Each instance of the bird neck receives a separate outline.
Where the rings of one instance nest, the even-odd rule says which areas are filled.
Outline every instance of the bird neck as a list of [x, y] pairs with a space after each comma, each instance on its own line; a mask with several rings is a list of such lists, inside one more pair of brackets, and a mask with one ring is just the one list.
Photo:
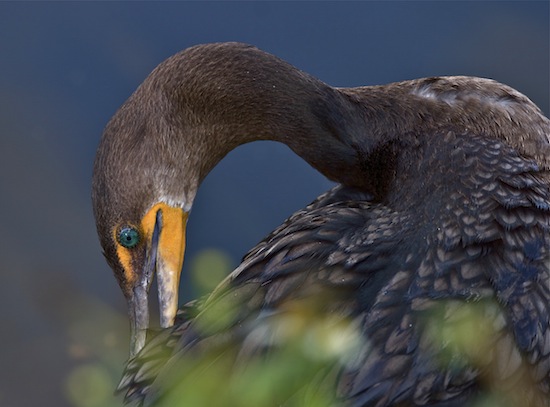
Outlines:
[[179, 174], [174, 174], [178, 182], [185, 181], [197, 186], [224, 156], [239, 145], [258, 140], [271, 140], [283, 143], [314, 167], [330, 179], [351, 186], [366, 187], [362, 163], [364, 152], [372, 147], [368, 136], [370, 124], [364, 122], [361, 106], [355, 103], [345, 94], [271, 55], [252, 47], [237, 45], [232, 47], [213, 44], [206, 53], [205, 46], [189, 49], [170, 58], [156, 68], [133, 96], [137, 106], [147, 106], [142, 116], [156, 135], [157, 143], [170, 148], [173, 161], [180, 164]]
[[[185, 134], [194, 134], [189, 151], [195, 151], [191, 155], [200, 161], [188, 161], [189, 165], [199, 169], [198, 178], [200, 183], [225, 155], [240, 145], [253, 141], [268, 140], [283, 143], [304, 160], [330, 180], [352, 187], [364, 189], [376, 196], [383, 195], [386, 182], [379, 176], [381, 172], [390, 171], [393, 164], [394, 149], [392, 144], [396, 135], [379, 129], [390, 128], [392, 119], [399, 113], [389, 111], [371, 116], [367, 115], [363, 104], [357, 104], [346, 94], [309, 77], [308, 85], [302, 89], [295, 83], [291, 85], [281, 81], [270, 84], [270, 92], [263, 93], [263, 88], [243, 98], [233, 96], [230, 103], [219, 105], [197, 121], [201, 125], [191, 131], [184, 129]], [[234, 91], [236, 95], [242, 96], [248, 88]], [[369, 100], [367, 94], [362, 102]]]
[[492, 81], [470, 78], [432, 78], [380, 86], [353, 88], [333, 88], [287, 63], [258, 49], [237, 44], [233, 46], [212, 44], [206, 53], [205, 46], [191, 48], [170, 58], [156, 68], [136, 93], [135, 99], [147, 107], [144, 119], [157, 135], [157, 150], [168, 150], [162, 156], [164, 161], [154, 166], [173, 176], [168, 190], [181, 190], [181, 180], [188, 182], [186, 196], [192, 198], [202, 180], [224, 156], [239, 145], [257, 140], [270, 140], [282, 142], [328, 178], [348, 186], [362, 188], [381, 200], [389, 189], [395, 175], [398, 157], [404, 149], [415, 149], [418, 143], [425, 144], [443, 129], [487, 135], [507, 142], [531, 155], [536, 154], [547, 119], [543, 119], [535, 126], [526, 128], [525, 124], [533, 120], [507, 120], [511, 112], [528, 117], [541, 117], [540, 111], [525, 97], [512, 89]]

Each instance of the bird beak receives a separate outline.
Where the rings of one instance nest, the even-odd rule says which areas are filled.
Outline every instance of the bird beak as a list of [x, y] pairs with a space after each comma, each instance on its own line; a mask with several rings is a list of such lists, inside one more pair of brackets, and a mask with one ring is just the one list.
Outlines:
[[160, 312], [160, 324], [162, 328], [167, 328], [173, 325], [178, 306], [178, 298], [179, 282], [184, 259], [185, 243], [185, 232], [188, 214], [180, 208], [175, 208], [163, 203], [159, 203], [149, 210], [142, 220], [142, 227], [147, 239], [146, 257], [143, 269], [134, 285], [133, 292], [128, 301], [131, 324], [131, 342], [130, 357], [134, 356], [145, 346], [146, 332], [149, 326], [149, 316], [148, 293], [156, 271]]

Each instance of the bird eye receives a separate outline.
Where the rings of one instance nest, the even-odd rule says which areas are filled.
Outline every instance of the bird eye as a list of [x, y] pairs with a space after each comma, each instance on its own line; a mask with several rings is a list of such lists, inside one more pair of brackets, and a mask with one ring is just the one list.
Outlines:
[[133, 248], [138, 244], [140, 240], [140, 236], [138, 230], [133, 227], [128, 226], [121, 228], [118, 234], [118, 242], [123, 246], [127, 248]]

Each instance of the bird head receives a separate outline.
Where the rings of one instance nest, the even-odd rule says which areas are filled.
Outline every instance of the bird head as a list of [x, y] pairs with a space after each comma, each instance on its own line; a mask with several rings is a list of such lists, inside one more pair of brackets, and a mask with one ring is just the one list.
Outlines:
[[106, 127], [97, 152], [94, 168], [92, 198], [97, 229], [104, 255], [114, 273], [127, 301], [131, 328], [131, 357], [139, 352], [145, 343], [146, 331], [149, 326], [149, 291], [154, 278], [157, 280], [161, 328], [173, 325], [177, 309], [179, 282], [184, 256], [186, 223], [196, 188], [194, 172], [190, 170], [185, 174], [187, 166], [179, 164], [184, 161], [185, 146], [170, 146], [170, 130], [153, 107], [147, 103], [156, 97], [150, 91], [146, 99], [138, 89], [113, 117]]

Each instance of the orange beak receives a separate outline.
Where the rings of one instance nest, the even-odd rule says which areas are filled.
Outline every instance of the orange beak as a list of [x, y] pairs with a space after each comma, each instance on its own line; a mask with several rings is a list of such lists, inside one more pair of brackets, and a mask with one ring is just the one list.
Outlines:
[[142, 229], [147, 240], [146, 259], [144, 268], [139, 275], [139, 280], [134, 283], [133, 295], [128, 301], [132, 332], [130, 356], [136, 355], [145, 345], [146, 331], [149, 326], [149, 314], [148, 293], [153, 278], [156, 272], [157, 280], [161, 327], [166, 328], [173, 325], [178, 306], [178, 294], [180, 277], [184, 259], [185, 243], [185, 233], [188, 213], [180, 208], [175, 208], [163, 203], [158, 203], [151, 208], [142, 219]]

